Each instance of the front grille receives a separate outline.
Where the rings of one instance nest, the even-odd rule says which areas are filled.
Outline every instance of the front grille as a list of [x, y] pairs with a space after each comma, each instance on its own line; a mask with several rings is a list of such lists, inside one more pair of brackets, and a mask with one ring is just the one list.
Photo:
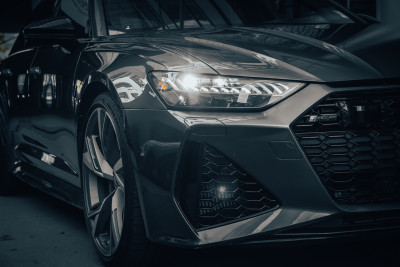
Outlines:
[[371, 92], [339, 94], [334, 94], [314, 106], [296, 121], [292, 128], [302, 148], [330, 195], [339, 203], [348, 204], [374, 203], [400, 200], [400, 91], [391, 91], [387, 92]]
[[191, 144], [187, 145], [183, 166], [182, 180], [177, 185], [183, 187], [176, 190], [180, 193], [179, 202], [189, 220], [195, 228], [199, 229], [225, 223], [229, 223], [246, 217], [278, 208], [279, 206], [278, 200], [261, 184], [233, 163], [225, 156], [215, 148], [200, 142], [194, 142]]

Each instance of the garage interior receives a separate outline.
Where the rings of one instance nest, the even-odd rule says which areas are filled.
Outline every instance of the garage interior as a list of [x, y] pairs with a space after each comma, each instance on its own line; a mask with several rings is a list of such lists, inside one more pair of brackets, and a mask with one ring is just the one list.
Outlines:
[[[11, 197], [0, 197], [0, 212], [3, 216], [0, 220], [0, 266], [69, 266], [73, 264], [77, 266], [103, 266], [96, 254], [87, 237], [85, 222], [81, 211], [34, 189], [24, 186], [20, 193]], [[208, 249], [199, 251], [190, 251], [172, 248], [169, 257], [165, 259], [165, 266], [207, 266], [212, 267], [228, 266], [232, 267], [245, 265], [258, 267], [266, 266], [400, 266], [400, 242], [397, 236], [389, 237], [376, 236], [372, 238], [350, 239], [342, 243], [297, 245], [293, 244], [281, 247], [231, 248]], [[359, 40], [355, 39], [353, 45], [371, 40], [389, 32], [397, 32], [397, 37], [400, 32], [400, 0], [336, 0], [336, 2], [364, 18], [377, 21], [377, 35], [371, 35]], [[41, 0], [22, 0], [18, 1], [3, 1], [0, 10], [0, 62], [7, 57], [16, 38], [21, 29], [28, 24], [34, 9]], [[180, 258], [176, 264], [176, 258]]]

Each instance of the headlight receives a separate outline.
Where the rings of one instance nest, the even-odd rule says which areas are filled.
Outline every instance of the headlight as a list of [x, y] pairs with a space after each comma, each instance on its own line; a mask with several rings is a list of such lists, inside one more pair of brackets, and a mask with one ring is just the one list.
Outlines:
[[166, 103], [169, 107], [202, 108], [259, 108], [269, 106], [287, 97], [304, 86], [304, 83], [284, 81], [224, 76], [178, 72], [153, 72], [149, 74], [149, 78], [154, 88]]

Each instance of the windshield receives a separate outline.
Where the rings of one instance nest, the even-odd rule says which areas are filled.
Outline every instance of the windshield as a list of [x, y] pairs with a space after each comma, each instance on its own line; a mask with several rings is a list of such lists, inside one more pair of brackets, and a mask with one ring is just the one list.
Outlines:
[[164, 30], [238, 26], [251, 27], [272, 24], [341, 24], [354, 22], [352, 19], [329, 3], [329, 1], [301, 0], [105, 0], [106, 19], [110, 35], [147, 30]]

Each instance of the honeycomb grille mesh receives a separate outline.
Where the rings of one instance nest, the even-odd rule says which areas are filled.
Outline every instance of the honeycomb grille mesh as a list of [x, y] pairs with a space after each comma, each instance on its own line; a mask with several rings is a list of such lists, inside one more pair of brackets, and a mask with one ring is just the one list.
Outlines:
[[207, 145], [203, 145], [201, 172], [201, 178], [199, 208], [199, 227], [206, 227], [246, 217], [258, 213], [273, 209], [278, 207], [278, 200], [259, 183], [243, 171], [238, 168], [223, 155], [214, 148]]
[[399, 92], [380, 92], [378, 93], [365, 93], [331, 96], [312, 108], [293, 125], [293, 129], [304, 151], [327, 190], [338, 203], [349, 204], [374, 203], [386, 201], [400, 201], [400, 97]]

